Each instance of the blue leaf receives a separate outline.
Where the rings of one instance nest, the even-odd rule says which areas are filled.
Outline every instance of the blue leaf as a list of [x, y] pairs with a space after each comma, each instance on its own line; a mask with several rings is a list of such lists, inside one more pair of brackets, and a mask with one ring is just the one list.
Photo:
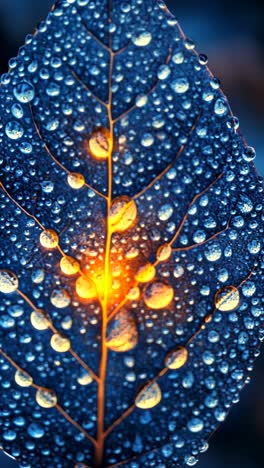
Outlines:
[[121, 2], [117, 0], [63, 0], [58, 2], [33, 36], [28, 36], [17, 58], [11, 60], [9, 73], [3, 76], [0, 91], [0, 178], [1, 213], [0, 284], [1, 379], [0, 430], [2, 448], [18, 460], [21, 467], [179, 467], [196, 464], [198, 455], [207, 449], [209, 438], [227, 415], [249, 377], [263, 334], [263, 187], [252, 162], [256, 154], [240, 135], [238, 119], [234, 117], [217, 81], [208, 70], [206, 57], [198, 54], [162, 1], [156, 0]]

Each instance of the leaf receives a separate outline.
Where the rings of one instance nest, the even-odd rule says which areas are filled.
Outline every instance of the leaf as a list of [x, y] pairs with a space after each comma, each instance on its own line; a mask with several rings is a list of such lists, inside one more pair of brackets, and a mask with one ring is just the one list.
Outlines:
[[122, 2], [116, 1], [65, 0], [58, 2], [33, 36], [28, 36], [17, 58], [11, 60], [9, 73], [3, 76], [0, 90], [1, 192], [1, 256], [0, 279], [1, 311], [1, 448], [18, 460], [21, 467], [100, 467], [178, 467], [196, 464], [198, 453], [207, 450], [208, 440], [239, 398], [239, 393], [248, 381], [263, 333], [262, 291], [263, 287], [263, 185], [253, 166], [254, 150], [246, 145], [239, 132], [238, 121], [233, 115], [217, 81], [208, 70], [205, 56], [198, 56], [191, 41], [187, 39], [163, 2], [156, 0]]

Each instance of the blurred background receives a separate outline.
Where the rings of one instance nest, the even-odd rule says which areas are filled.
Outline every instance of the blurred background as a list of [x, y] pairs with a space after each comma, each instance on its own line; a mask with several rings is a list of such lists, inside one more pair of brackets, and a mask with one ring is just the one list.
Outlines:
[[[178, 19], [186, 35], [196, 42], [198, 51], [209, 55], [209, 65], [214, 74], [221, 80], [223, 90], [227, 96], [235, 115], [239, 117], [241, 129], [248, 143], [256, 148], [257, 152], [256, 164], [260, 173], [264, 176], [264, 29], [264, 2], [253, 0], [180, 0], [166, 0], [167, 5]], [[233, 408], [227, 420], [211, 441], [211, 448], [198, 464], [198, 468], [263, 468], [264, 464], [263, 448], [264, 444], [264, 351], [262, 358], [258, 359], [252, 379], [252, 383], [243, 392], [240, 404]], [[0, 74], [7, 72], [9, 58], [16, 56], [18, 47], [23, 44], [24, 37], [33, 30], [40, 20], [45, 18], [53, 0], [0, 0]], [[17, 464], [0, 452], [0, 468], [16, 468]]]

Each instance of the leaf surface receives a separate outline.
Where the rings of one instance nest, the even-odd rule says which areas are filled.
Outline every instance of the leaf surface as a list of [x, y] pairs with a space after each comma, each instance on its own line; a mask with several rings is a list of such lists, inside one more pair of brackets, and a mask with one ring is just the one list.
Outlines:
[[21, 467], [178, 467], [196, 464], [198, 453], [207, 450], [208, 440], [239, 398], [239, 393], [249, 379], [262, 337], [263, 317], [263, 187], [253, 165], [254, 150], [246, 145], [226, 99], [206, 65], [206, 58], [198, 54], [162, 1], [155, 0], [120, 2], [116, 0], [64, 0], [57, 3], [33, 36], [28, 36], [17, 58], [11, 60], [9, 73], [3, 76], [0, 91], [0, 191], [1, 201], [0, 296], [1, 300], [0, 333], [1, 387], [0, 421], [1, 447], [19, 461]]

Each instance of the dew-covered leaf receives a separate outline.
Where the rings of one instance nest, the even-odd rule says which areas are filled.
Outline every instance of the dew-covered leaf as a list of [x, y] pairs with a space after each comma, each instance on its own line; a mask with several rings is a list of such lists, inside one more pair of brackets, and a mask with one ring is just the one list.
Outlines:
[[0, 357], [1, 365], [0, 442], [3, 449], [17, 459], [22, 467], [179, 467], [196, 464], [199, 453], [207, 450], [208, 440], [239, 398], [239, 393], [248, 381], [263, 333], [263, 187], [252, 162], [256, 152], [241, 139], [238, 120], [233, 115], [216, 79], [208, 71], [206, 57], [198, 54], [162, 1], [158, 0], [65, 0], [58, 2], [33, 36], [28, 36], [17, 58], [11, 60], [9, 73], [2, 77], [0, 92], [0, 196], [1, 200], [0, 297]]

